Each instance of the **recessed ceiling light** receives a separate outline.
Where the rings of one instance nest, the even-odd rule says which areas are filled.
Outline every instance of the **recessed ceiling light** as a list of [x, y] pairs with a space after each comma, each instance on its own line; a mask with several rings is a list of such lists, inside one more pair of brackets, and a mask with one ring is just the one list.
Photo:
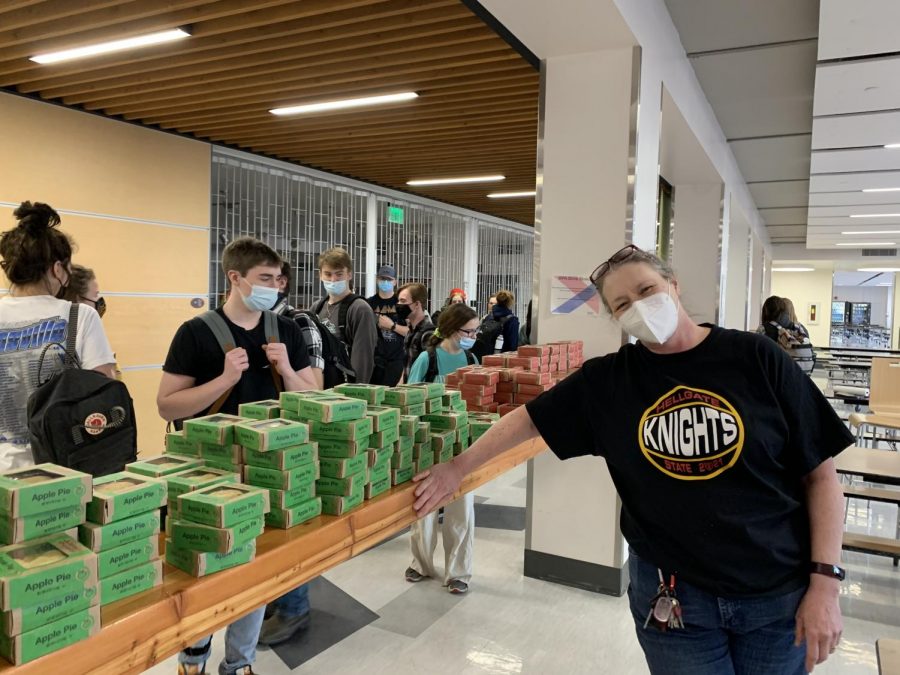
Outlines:
[[867, 247], [890, 246], [894, 246], [897, 244], [894, 242], [857, 242], [853, 243], [835, 243], [836, 246], [860, 247], [864, 248]]
[[900, 217], [900, 213], [882, 213], [880, 214], [852, 214], [848, 217], [853, 218], [895, 218]]
[[896, 234], [900, 234], [900, 230], [888, 230], [886, 231], [844, 231], [840, 233], [843, 235], [849, 235], [853, 236], [864, 235], [877, 235]]
[[494, 199], [509, 198], [532, 197], [536, 196], [536, 191], [519, 191], [517, 192], [503, 192], [489, 193], [486, 197]]
[[52, 64], [92, 56], [159, 44], [185, 38], [191, 36], [187, 29], [180, 28], [128, 38], [38, 55], [30, 57], [31, 61], [41, 64]]
[[377, 105], [412, 100], [418, 97], [417, 92], [401, 92], [393, 94], [345, 99], [277, 108], [268, 110], [270, 113], [279, 116], [295, 115]]
[[419, 179], [407, 181], [406, 185], [413, 186], [443, 185], [488, 182], [495, 182], [505, 180], [505, 175], [486, 175], [482, 176], [459, 177], [451, 178]]
[[815, 271], [815, 268], [809, 267], [781, 267], [779, 268], [772, 268], [772, 272], [810, 272]]
[[874, 188], [862, 189], [861, 191], [865, 193], [891, 192], [900, 192], [900, 187], [893, 187], [889, 188]]
[[883, 273], [900, 272], [900, 267], [868, 267], [864, 268], [860, 268], [856, 271], [861, 272], [876, 272]]
[[884, 148], [889, 149], [896, 149], [900, 148], [900, 143], [895, 143], [891, 144], [888, 144], [884, 145]]

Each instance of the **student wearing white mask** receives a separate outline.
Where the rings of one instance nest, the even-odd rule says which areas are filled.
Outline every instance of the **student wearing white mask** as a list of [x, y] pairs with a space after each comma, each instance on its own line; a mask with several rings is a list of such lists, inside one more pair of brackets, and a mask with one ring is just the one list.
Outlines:
[[431, 512], [453, 494], [466, 474], [504, 451], [539, 435], [560, 459], [589, 455], [604, 457], [622, 502], [621, 528], [629, 544], [629, 601], [637, 635], [652, 675], [712, 675], [717, 673], [795, 675], [809, 672], [836, 650], [843, 629], [839, 602], [843, 498], [832, 459], [854, 440], [817, 388], [773, 341], [756, 334], [694, 323], [681, 304], [681, 288], [671, 269], [656, 256], [629, 245], [598, 266], [591, 277], [613, 319], [639, 342], [586, 362], [583, 368], [541, 396], [508, 415], [463, 454], [416, 477], [418, 514]]

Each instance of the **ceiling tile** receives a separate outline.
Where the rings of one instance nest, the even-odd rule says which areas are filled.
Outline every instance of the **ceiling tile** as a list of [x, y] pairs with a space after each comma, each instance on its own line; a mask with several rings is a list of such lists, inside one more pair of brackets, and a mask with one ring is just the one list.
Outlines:
[[896, 86], [900, 78], [900, 55], [884, 58], [836, 63], [819, 64], [816, 71], [815, 92], [813, 111], [815, 116], [865, 112], [900, 109], [900, 87]]
[[809, 178], [810, 148], [810, 136], [796, 136], [795, 137], [763, 139], [729, 142], [745, 180], [750, 181], [766, 181]]
[[867, 173], [841, 173], [813, 175], [809, 177], [811, 192], [835, 192], [856, 191], [871, 188], [883, 188], [900, 187], [900, 171], [893, 171], [889, 172]]
[[831, 117], [820, 117], [813, 120], [812, 150], [823, 149], [854, 148], [884, 145], [890, 143], [900, 143], [900, 111], [851, 114]]
[[807, 204], [809, 189], [809, 180], [797, 180], [794, 181], [751, 183], [748, 187], [758, 208], [775, 207], [801, 207]]
[[819, 60], [826, 60], [900, 51], [900, 33], [897, 28], [900, 23], [900, 3], [895, 0], [869, 0], [853, 2], [846, 0], [821, 0], [819, 31]]
[[779, 225], [788, 225], [801, 223], [805, 223], [807, 219], [807, 209], [803, 207], [801, 208], [766, 208], [760, 209], [760, 214], [768, 226]]
[[844, 150], [820, 150], [811, 152], [811, 174], [900, 170], [900, 149], [886, 149], [882, 147], [875, 148]]

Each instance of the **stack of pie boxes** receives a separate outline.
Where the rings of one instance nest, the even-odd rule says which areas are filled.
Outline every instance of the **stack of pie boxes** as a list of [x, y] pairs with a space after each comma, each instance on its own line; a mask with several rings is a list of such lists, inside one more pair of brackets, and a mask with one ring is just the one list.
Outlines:
[[91, 636], [100, 629], [99, 596], [96, 554], [79, 542], [77, 527], [85, 520], [85, 506], [92, 498], [92, 481], [90, 475], [50, 464], [41, 464], [0, 473], [0, 533], [5, 546], [0, 547], [0, 655], [17, 666]]
[[177, 460], [182, 466], [181, 470], [162, 474], [168, 489], [165, 554], [166, 562], [195, 576], [201, 576], [251, 561], [255, 554], [255, 540], [264, 530], [264, 515], [268, 508], [268, 495], [240, 483], [241, 474], [234, 470], [211, 465], [201, 456], [205, 446], [235, 446], [235, 425], [245, 419], [232, 415], [217, 414], [184, 421], [184, 440], [199, 444], [199, 457], [168, 454], [131, 466], [132, 470], [146, 470], [146, 464], [153, 463], [157, 471], [167, 461]]
[[362, 504], [368, 479], [367, 450], [369, 438], [372, 434], [372, 420], [366, 414], [367, 403], [363, 400], [347, 397], [333, 391], [327, 392], [313, 391], [309, 392], [286, 392], [281, 395], [283, 415], [290, 419], [308, 425], [310, 436], [318, 448], [318, 460], [312, 480], [315, 495], [321, 500], [321, 512], [330, 515], [341, 515]]

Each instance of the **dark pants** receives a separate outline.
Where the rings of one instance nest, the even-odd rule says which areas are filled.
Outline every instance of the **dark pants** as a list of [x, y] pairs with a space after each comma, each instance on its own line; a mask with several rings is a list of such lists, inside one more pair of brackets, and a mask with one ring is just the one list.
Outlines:
[[396, 386], [399, 382], [403, 373], [404, 367], [404, 360], [398, 360], [400, 361], [376, 362], [369, 384], [382, 385], [392, 387]]

